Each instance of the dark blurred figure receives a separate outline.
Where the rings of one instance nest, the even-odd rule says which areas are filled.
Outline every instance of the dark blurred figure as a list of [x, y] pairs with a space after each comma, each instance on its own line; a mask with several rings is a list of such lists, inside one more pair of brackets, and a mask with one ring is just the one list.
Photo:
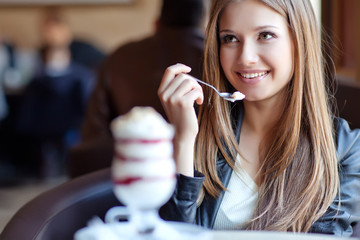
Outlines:
[[[34, 174], [45, 177], [50, 177], [61, 172], [61, 168], [65, 166], [64, 159], [68, 148], [79, 142], [80, 138], [79, 132], [89, 97], [93, 89], [94, 83], [94, 77], [91, 71], [73, 62], [65, 63], [66, 54], [66, 50], [54, 49], [49, 49], [45, 50], [44, 54], [53, 56], [47, 59], [48, 62], [41, 73], [33, 79], [23, 93], [22, 100], [17, 121], [17, 132], [23, 141], [22, 149], [26, 151], [26, 165], [32, 164], [25, 169], [33, 169]], [[56, 60], [49, 60], [52, 58], [59, 58]]]
[[100, 71], [95, 90], [90, 102], [83, 127], [83, 142], [72, 150], [69, 159], [70, 176], [74, 177], [89, 172], [110, 166], [113, 152], [113, 144], [109, 124], [114, 118], [129, 111], [133, 106], [152, 106], [165, 117], [164, 111], [157, 95], [157, 90], [161, 80], [163, 72], [168, 66], [180, 62], [192, 67], [192, 75], [201, 79], [203, 51], [203, 25], [206, 14], [206, 0], [183, 0], [179, 1], [169, 0], [163, 0], [160, 19], [156, 22], [156, 31], [154, 35], [137, 42], [132, 42], [120, 47], [106, 59]]
[[21, 101], [21, 95], [33, 72], [36, 60], [36, 54], [27, 51], [18, 47], [13, 41], [6, 36], [6, 34], [1, 32], [0, 35], [0, 186], [8, 185], [17, 182], [16, 169], [13, 156], [15, 151], [19, 151], [19, 149], [15, 147], [16, 137], [15, 122], [17, 118], [18, 108]]
[[28, 175], [43, 178], [48, 178], [65, 174], [65, 162], [67, 150], [80, 141], [80, 128], [88, 101], [94, 87], [95, 75], [93, 71], [73, 59], [70, 46], [72, 41], [72, 35], [67, 25], [52, 19], [48, 19], [42, 28], [43, 44], [40, 51], [40, 62], [37, 73], [23, 92], [16, 121], [16, 134], [17, 138], [14, 146], [17, 150], [21, 149], [21, 151], [14, 151], [14, 161], [17, 165], [21, 175]]
[[0, 39], [0, 186], [11, 184], [16, 180], [15, 168], [12, 161], [11, 154], [8, 150], [11, 141], [13, 143], [13, 137], [12, 135], [14, 127], [13, 123], [14, 119], [14, 113], [12, 108], [17, 104], [18, 100], [16, 97], [9, 96], [7, 93], [7, 83], [20, 82], [20, 73], [17, 67], [17, 63], [15, 53], [15, 45], [8, 41], [4, 39]]

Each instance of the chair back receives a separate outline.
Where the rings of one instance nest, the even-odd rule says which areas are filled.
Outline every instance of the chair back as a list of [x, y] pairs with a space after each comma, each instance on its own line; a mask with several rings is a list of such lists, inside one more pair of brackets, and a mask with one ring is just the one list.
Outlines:
[[88, 221], [95, 216], [104, 219], [105, 214], [111, 207], [121, 205], [113, 193], [111, 177], [110, 176], [110, 169], [106, 168], [74, 179], [41, 194], [23, 206], [10, 220], [0, 235], [0, 239], [13, 240], [72, 240], [76, 231], [86, 226]]

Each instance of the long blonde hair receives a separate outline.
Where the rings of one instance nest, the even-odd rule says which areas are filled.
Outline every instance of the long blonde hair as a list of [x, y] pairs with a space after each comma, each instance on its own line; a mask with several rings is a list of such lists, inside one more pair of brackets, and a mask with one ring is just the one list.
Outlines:
[[[321, 53], [321, 44], [320, 33], [310, 1], [306, 0], [260, 0], [265, 4], [286, 18], [294, 41], [294, 75], [287, 88], [287, 93], [284, 111], [272, 134], [273, 141], [264, 159], [260, 170], [261, 178], [258, 203], [253, 218], [248, 225], [247, 229], [303, 232], [307, 232], [315, 221], [324, 214], [336, 196], [339, 186], [339, 182], [333, 125], [324, 78], [324, 65]], [[225, 189], [216, 171], [216, 160], [219, 152], [224, 156], [228, 164], [233, 168], [235, 156], [240, 153], [233, 129], [229, 103], [221, 100], [210, 90], [204, 88], [205, 102], [200, 108], [199, 115], [200, 128], [196, 146], [196, 155], [195, 168], [205, 175], [203, 192], [215, 197], [219, 196], [219, 192]], [[218, 28], [218, 21], [223, 9], [235, 0], [215, 0], [212, 4], [207, 28], [204, 61], [204, 80], [223, 91], [228, 90], [229, 84], [220, 66]]]

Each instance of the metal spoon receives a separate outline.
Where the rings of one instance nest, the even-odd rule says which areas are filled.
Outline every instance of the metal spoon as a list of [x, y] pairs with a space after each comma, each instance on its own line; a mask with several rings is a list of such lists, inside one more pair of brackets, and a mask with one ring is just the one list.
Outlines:
[[224, 92], [220, 92], [213, 86], [200, 80], [196, 78], [193, 78], [200, 83], [205, 85], [211, 88], [221, 97], [228, 101], [234, 102], [239, 100], [243, 100], [245, 97], [246, 96], [242, 93], [238, 91], [237, 91], [233, 93]]

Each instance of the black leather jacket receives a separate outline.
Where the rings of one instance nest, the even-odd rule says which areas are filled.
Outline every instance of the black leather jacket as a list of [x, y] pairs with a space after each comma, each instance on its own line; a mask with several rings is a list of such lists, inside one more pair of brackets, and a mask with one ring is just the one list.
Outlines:
[[[339, 211], [333, 211], [338, 209], [338, 198], [336, 198], [327, 211], [322, 217], [315, 222], [309, 232], [315, 233], [332, 234], [340, 236], [351, 236], [352, 232], [352, 225], [360, 221], [360, 130], [351, 130], [345, 120], [336, 118], [335, 120], [336, 132], [337, 156], [338, 155], [341, 190], [341, 206]], [[195, 177], [189, 177], [178, 174], [177, 178], [178, 182], [174, 194], [168, 203], [163, 206], [160, 210], [161, 217], [166, 220], [193, 223], [209, 228], [213, 228], [215, 218], [224, 195], [223, 191], [217, 199], [206, 195], [201, 205], [197, 207], [196, 202], [200, 192], [204, 179], [204, 175], [196, 171]], [[221, 156], [217, 161], [217, 170], [220, 178], [225, 186], [227, 186], [232, 172], [231, 168]], [[238, 139], [240, 131], [242, 120], [241, 112], [235, 125], [235, 128]]]

